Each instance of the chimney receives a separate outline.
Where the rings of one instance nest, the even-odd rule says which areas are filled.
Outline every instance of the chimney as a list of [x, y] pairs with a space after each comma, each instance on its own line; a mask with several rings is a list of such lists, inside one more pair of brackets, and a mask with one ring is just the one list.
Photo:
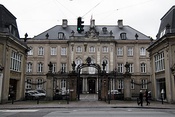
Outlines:
[[121, 30], [123, 27], [123, 20], [121, 19], [122, 20], [118, 20], [118, 26]]
[[67, 27], [68, 23], [67, 19], [63, 19], [62, 22], [62, 27], [65, 28]]

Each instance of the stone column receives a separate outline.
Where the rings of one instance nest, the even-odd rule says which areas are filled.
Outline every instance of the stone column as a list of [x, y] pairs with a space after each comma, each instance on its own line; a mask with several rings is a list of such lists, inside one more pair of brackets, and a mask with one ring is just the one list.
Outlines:
[[129, 68], [130, 64], [127, 62], [126, 61], [125, 68], [126, 66], [126, 71], [124, 75], [124, 100], [131, 100], [131, 86], [130, 88], [131, 84], [131, 74], [129, 72]]
[[100, 78], [102, 78], [102, 82], [101, 93], [101, 99], [106, 101], [108, 97], [108, 78], [106, 73], [102, 73], [102, 77]]
[[69, 76], [69, 82], [70, 96], [70, 100], [72, 101], [73, 100], [77, 100], [77, 74], [75, 73], [70, 73]]
[[131, 84], [131, 76], [130, 75], [126, 75], [125, 73], [124, 78], [124, 100], [131, 100], [131, 86], [130, 88]]
[[46, 91], [46, 100], [53, 100], [53, 76], [51, 74], [47, 74], [47, 78]]

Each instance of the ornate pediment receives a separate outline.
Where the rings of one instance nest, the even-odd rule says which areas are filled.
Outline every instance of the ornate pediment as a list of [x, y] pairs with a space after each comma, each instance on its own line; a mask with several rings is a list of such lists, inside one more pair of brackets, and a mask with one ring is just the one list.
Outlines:
[[99, 36], [99, 32], [96, 31], [95, 27], [91, 28], [90, 27], [89, 31], [85, 32], [85, 36], [88, 38], [92, 38], [92, 39], [100, 37]]

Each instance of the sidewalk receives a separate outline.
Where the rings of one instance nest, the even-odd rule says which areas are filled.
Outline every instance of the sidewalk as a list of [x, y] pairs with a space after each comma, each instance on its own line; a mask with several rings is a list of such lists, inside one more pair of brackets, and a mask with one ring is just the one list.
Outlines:
[[143, 107], [137, 105], [136, 101], [127, 101], [111, 100], [109, 105], [109, 102], [101, 101], [82, 101], [70, 101], [68, 105], [66, 100], [57, 100], [55, 101], [39, 101], [39, 104], [37, 104], [37, 101], [22, 101], [14, 102], [14, 104], [10, 103], [4, 104], [0, 104], [0, 110], [5, 109], [34, 109], [51, 108], [137, 108], [154, 109], [175, 109], [175, 104], [170, 104], [166, 103], [162, 104], [161, 102], [153, 101], [151, 101], [151, 104], [147, 106], [145, 102], [143, 103]]

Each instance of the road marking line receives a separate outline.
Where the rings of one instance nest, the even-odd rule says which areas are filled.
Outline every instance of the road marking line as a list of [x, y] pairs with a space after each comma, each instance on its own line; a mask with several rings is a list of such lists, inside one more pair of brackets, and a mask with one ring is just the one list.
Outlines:
[[0, 112], [35, 112], [39, 110], [37, 110], [0, 110]]

